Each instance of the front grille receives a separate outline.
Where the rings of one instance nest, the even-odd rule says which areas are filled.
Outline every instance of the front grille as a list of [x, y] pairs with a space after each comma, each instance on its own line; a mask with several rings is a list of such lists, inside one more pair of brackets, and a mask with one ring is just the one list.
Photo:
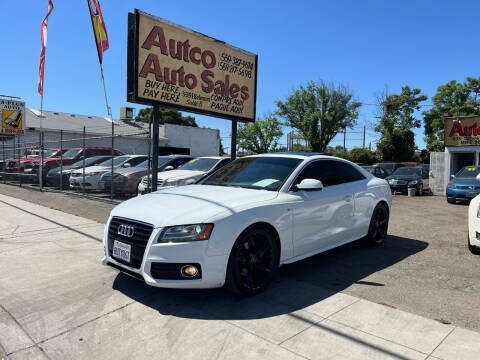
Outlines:
[[[151, 264], [151, 274], [153, 278], [161, 280], [193, 280], [202, 278], [201, 266], [197, 263], [161, 263], [155, 262]], [[182, 276], [181, 272], [181, 268], [186, 265], [192, 265], [198, 268], [198, 273], [193, 277], [186, 277]]]
[[[153, 225], [136, 221], [117, 217], [113, 217], [109, 226], [108, 243], [109, 256], [113, 256], [113, 248], [114, 240], [120, 241], [120, 242], [131, 245], [131, 263], [116, 258], [114, 259], [118, 262], [136, 269], [140, 268], [148, 241], [153, 230]], [[122, 224], [129, 225], [134, 227], [134, 234], [131, 238], [118, 234], [118, 227]]]
[[165, 181], [164, 179], [158, 179], [157, 182], [158, 187], [159, 186], [163, 186], [163, 185]]
[[470, 190], [480, 190], [480, 186], [472, 186], [462, 185], [458, 185], [453, 188], [459, 189]]

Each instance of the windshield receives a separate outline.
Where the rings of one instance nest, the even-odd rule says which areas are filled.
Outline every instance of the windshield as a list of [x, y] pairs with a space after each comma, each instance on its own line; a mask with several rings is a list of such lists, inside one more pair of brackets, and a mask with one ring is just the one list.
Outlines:
[[65, 158], [73, 158], [82, 150], [80, 149], [71, 149], [67, 151], [63, 154], [64, 159]]
[[202, 182], [202, 184], [207, 185], [238, 187], [254, 189], [261, 189], [273, 191], [278, 191], [289, 176], [302, 160], [294, 158], [272, 157], [252, 157], [248, 158], [242, 158], [232, 162], [219, 170]]
[[[118, 156], [120, 157], [115, 157], [113, 161], [114, 166], [116, 166], [120, 165], [124, 162], [130, 158], [127, 156]], [[111, 166], [112, 161], [111, 158], [107, 160], [97, 165], [99, 166]]]
[[456, 177], [467, 178], [475, 178], [480, 172], [480, 168], [476, 166], [470, 166], [462, 168], [457, 174]]
[[412, 176], [412, 175], [421, 176], [422, 170], [421, 168], [415, 167], [404, 167], [397, 169], [393, 174], [393, 175], [397, 175]]
[[392, 172], [394, 169], [395, 164], [393, 163], [381, 163], [376, 165], [380, 166], [389, 172]]
[[[100, 160], [106, 158], [103, 156], [99, 157], [93, 157], [85, 159], [85, 166], [89, 166], [95, 163]], [[83, 165], [83, 160], [80, 160], [71, 165], [71, 167], [82, 167]]]
[[369, 173], [374, 174], [375, 170], [376, 169], [372, 166], [364, 166], [363, 168], [369, 172]]
[[178, 168], [180, 170], [205, 171], [203, 172], [205, 172], [209, 171], [219, 160], [220, 159], [202, 158], [197, 158], [191, 160]]
[[52, 153], [48, 156], [44, 155], [44, 157], [54, 158], [59, 157], [67, 151], [69, 151], [66, 149], [60, 150], [56, 149], [58, 150], [49, 150], [47, 151], [52, 151]]
[[[172, 158], [166, 157], [158, 157], [158, 167], [160, 167], [162, 166], [170, 160]], [[141, 167], [145, 168], [148, 167], [148, 160], [146, 160], [135, 166], [137, 167]]]

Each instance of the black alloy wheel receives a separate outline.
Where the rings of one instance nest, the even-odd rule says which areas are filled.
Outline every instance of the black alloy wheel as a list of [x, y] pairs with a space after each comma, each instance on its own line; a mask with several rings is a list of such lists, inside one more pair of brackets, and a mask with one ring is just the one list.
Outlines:
[[388, 227], [389, 216], [388, 211], [386, 207], [383, 203], [379, 203], [375, 208], [373, 212], [369, 228], [368, 233], [365, 239], [367, 244], [376, 246], [381, 245], [384, 241], [387, 235]]
[[278, 266], [279, 251], [275, 237], [269, 229], [263, 226], [254, 226], [243, 232], [235, 243], [230, 254], [228, 265], [226, 283], [227, 287], [234, 292], [246, 295], [255, 295], [265, 290], [273, 278]]
[[423, 183], [420, 183], [418, 187], [418, 196], [422, 196], [423, 194]]

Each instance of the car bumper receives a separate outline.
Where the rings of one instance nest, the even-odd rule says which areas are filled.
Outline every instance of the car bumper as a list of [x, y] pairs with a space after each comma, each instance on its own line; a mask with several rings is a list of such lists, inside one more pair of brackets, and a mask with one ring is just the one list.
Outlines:
[[83, 182], [83, 177], [70, 177], [69, 181], [70, 183], [70, 187], [76, 189], [80, 189], [84, 188], [88, 190], [102, 190], [102, 189], [99, 184], [99, 176], [85, 176], [85, 182]]
[[[216, 288], [224, 285], [227, 265], [228, 261], [228, 254], [212, 256], [207, 255], [208, 241], [198, 241], [183, 243], [156, 243], [156, 240], [162, 229], [155, 229], [150, 237], [146, 247], [140, 267], [136, 268], [129, 266], [115, 258], [109, 249], [108, 244], [108, 230], [106, 233], [103, 240], [105, 256], [102, 260], [102, 264], [106, 265], [110, 265], [130, 275], [143, 280], [150, 286], [168, 288]], [[185, 278], [172, 280], [159, 278], [152, 270], [152, 264], [159, 264], [163, 266], [175, 264], [199, 264], [201, 271], [201, 279], [191, 279]]]
[[480, 190], [476, 190], [458, 189], [447, 188], [446, 191], [446, 196], [449, 200], [464, 201], [469, 201], [477, 195], [480, 194]]
[[[130, 181], [114, 181], [113, 184], [114, 192], [117, 193], [136, 193], [137, 191], [137, 181], [134, 182]], [[99, 187], [105, 192], [109, 192], [111, 191], [112, 183], [111, 181], [100, 181], [99, 183]]]
[[412, 185], [407, 184], [403, 185], [395, 185], [389, 184], [390, 188], [392, 192], [407, 192], [409, 188], [413, 188], [418, 189], [418, 184]]
[[476, 209], [473, 209], [473, 214], [469, 214], [469, 222], [468, 227], [469, 239], [470, 245], [480, 248], [480, 217], [479, 219], [476, 215], [477, 213]]

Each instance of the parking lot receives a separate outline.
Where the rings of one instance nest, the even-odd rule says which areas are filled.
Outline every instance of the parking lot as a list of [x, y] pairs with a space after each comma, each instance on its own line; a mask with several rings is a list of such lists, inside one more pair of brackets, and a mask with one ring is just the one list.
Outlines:
[[222, 289], [196, 291], [156, 289], [101, 265], [103, 224], [114, 204], [51, 193], [45, 193], [0, 185], [0, 207], [4, 215], [0, 223], [0, 352], [12, 359], [149, 358], [162, 354], [167, 358], [250, 358], [427, 359], [478, 359], [480, 355], [480, 315], [478, 311], [480, 284], [478, 273], [480, 258], [469, 253], [467, 246], [467, 206], [447, 204], [445, 198], [429, 196], [411, 198], [399, 195], [394, 197], [388, 237], [383, 247], [371, 248], [354, 243], [281, 268], [273, 285], [265, 293], [253, 298], [243, 298], [232, 295]]

